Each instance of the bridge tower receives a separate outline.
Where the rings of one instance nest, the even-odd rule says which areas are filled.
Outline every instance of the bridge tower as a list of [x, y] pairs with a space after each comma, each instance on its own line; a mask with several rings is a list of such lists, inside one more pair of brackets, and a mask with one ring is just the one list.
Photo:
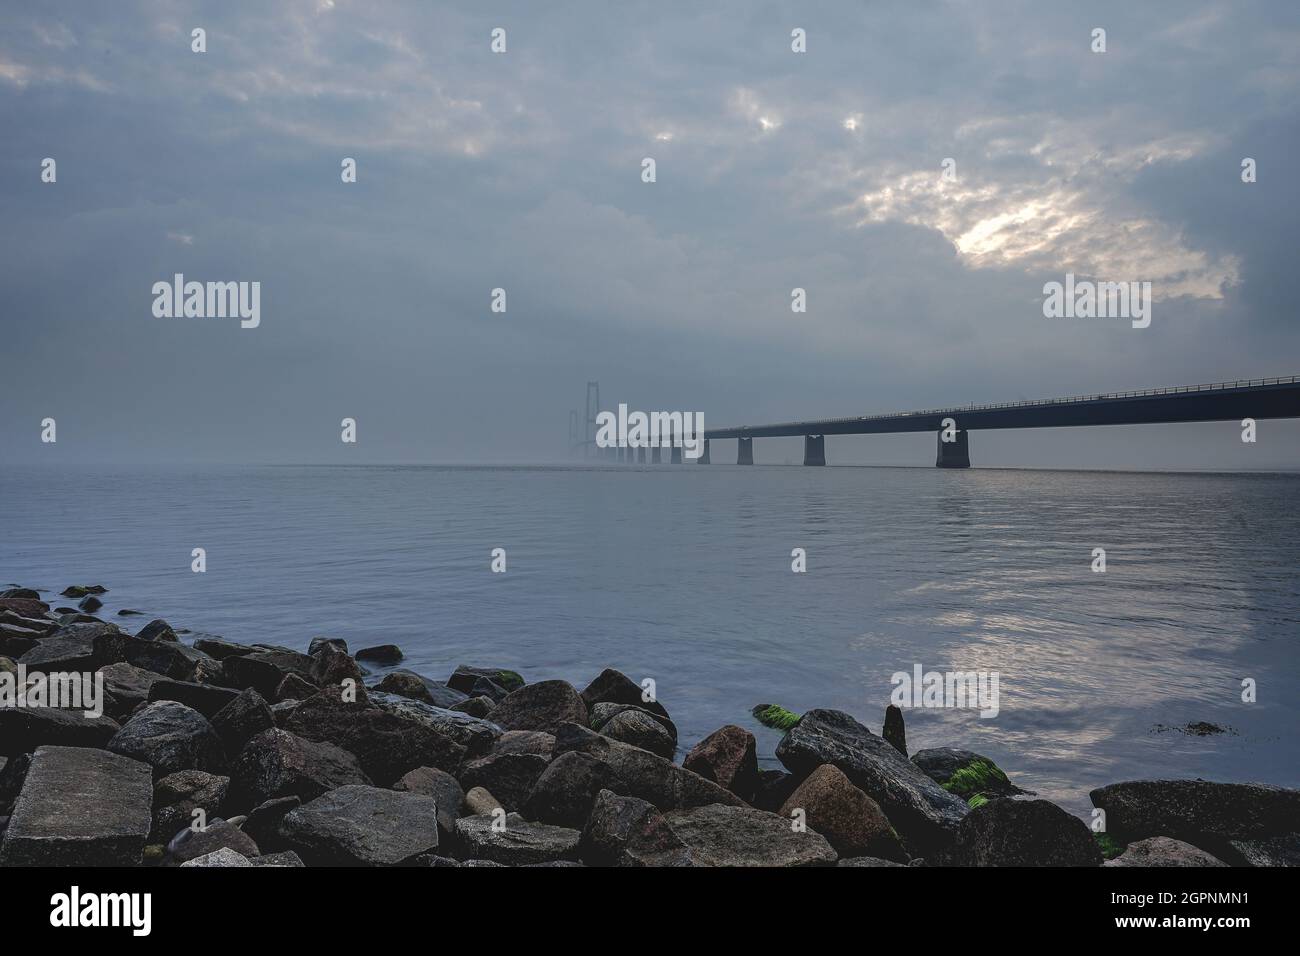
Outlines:
[[804, 466], [825, 466], [825, 435], [805, 435]]
[[936, 467], [945, 468], [971, 468], [969, 456], [968, 437], [968, 430], [958, 430], [953, 442], [944, 442], [942, 430], [938, 434], [938, 448], [936, 462]]
[[738, 440], [738, 450], [737, 465], [754, 465], [753, 452], [753, 438], [740, 437]]

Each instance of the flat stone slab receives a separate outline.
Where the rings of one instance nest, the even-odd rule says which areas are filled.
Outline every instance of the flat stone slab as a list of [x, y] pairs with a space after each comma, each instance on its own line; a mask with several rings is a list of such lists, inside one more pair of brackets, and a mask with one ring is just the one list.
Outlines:
[[436, 801], [431, 797], [414, 793], [388, 790], [362, 785], [347, 785], [331, 791], [289, 812], [280, 824], [279, 834], [302, 859], [314, 865], [339, 866], [377, 866], [394, 865], [423, 853], [436, 851], [438, 844]]
[[715, 804], [691, 810], [666, 813], [668, 825], [689, 850], [690, 858], [695, 866], [756, 867], [785, 867], [834, 866], [838, 860], [837, 854], [825, 838], [812, 830], [794, 831], [789, 820], [776, 814], [750, 808]]
[[526, 821], [516, 813], [506, 815], [504, 828], [494, 828], [495, 816], [491, 814], [461, 818], [456, 823], [457, 836], [466, 853], [476, 859], [506, 865], [526, 865], [577, 859], [581, 835], [579, 831], [562, 827]]
[[153, 770], [148, 764], [102, 750], [72, 747], [42, 746], [35, 752], [0, 846], [0, 866], [138, 866], [152, 823]]

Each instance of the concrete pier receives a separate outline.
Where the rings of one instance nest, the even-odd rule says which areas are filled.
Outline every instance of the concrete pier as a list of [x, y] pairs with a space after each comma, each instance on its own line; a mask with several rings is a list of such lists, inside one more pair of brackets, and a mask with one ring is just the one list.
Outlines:
[[936, 467], [945, 468], [970, 468], [968, 440], [968, 430], [958, 430], [953, 442], [944, 442], [942, 429], [938, 434], [938, 448], [936, 460]]
[[697, 459], [697, 464], [710, 464], [710, 444], [708, 439], [704, 439], [703, 442], [702, 453]]
[[825, 435], [805, 435], [804, 466], [822, 466], [826, 465], [825, 456]]
[[738, 439], [738, 450], [737, 465], [753, 465], [753, 439], [742, 437]]

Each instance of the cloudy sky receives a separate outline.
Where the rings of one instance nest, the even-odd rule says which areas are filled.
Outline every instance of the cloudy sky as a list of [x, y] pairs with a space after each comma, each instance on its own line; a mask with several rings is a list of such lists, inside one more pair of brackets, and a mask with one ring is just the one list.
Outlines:
[[[605, 406], [699, 410], [713, 426], [1300, 373], [1297, 157], [1300, 153], [1300, 7], [1292, 2], [749, 2], [301, 3], [52, 3], [6, 6], [0, 14], [0, 320], [3, 324], [0, 454], [9, 461], [519, 461], [563, 458], [570, 409], [582, 409], [586, 381], [599, 380]], [[1268, 423], [1257, 446], [1242, 446], [1232, 424], [978, 435], [971, 442], [975, 463], [1115, 467], [1300, 467], [1300, 425]], [[1155, 301], [1149, 329], [1121, 320], [1045, 319], [1042, 286], [1065, 275], [1151, 282]], [[152, 285], [180, 271], [189, 279], [261, 282], [261, 326], [242, 330], [236, 320], [154, 318]], [[830, 460], [919, 464], [933, 457], [932, 435], [828, 441]], [[758, 460], [798, 457], [797, 443], [771, 441]], [[343, 416], [359, 421], [358, 446], [339, 443]], [[40, 444], [40, 420], [57, 419], [58, 446]], [[791, 313], [792, 288], [807, 289], [808, 312]], [[358, 182], [341, 182], [342, 158], [357, 159]], [[1256, 159], [1258, 183], [1241, 182], [1242, 158]], [[57, 183], [41, 183], [43, 158], [57, 160]], [[507, 312], [491, 312], [491, 289], [507, 290]], [[792, 29], [806, 30], [807, 53], [791, 52]], [[207, 52], [191, 52], [193, 28], [206, 29]], [[506, 53], [491, 52], [493, 28], [506, 30]], [[655, 159], [657, 182], [642, 182], [643, 158]], [[1091, 52], [1096, 27], [1106, 29], [1106, 53]]]

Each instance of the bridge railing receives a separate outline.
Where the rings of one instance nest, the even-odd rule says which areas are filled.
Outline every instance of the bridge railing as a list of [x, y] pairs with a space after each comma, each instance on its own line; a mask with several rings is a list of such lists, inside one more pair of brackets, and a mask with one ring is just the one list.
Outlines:
[[[1300, 376], [1289, 376], [1183, 386], [1178, 386], [1058, 398], [944, 407], [912, 411], [816, 420], [817, 423], [826, 424], [911, 417], [947, 413], [981, 411], [1032, 406], [1054, 405], [1093, 401], [1133, 398], [1296, 383], [1300, 381]], [[708, 431], [722, 431], [742, 429], [749, 426], [731, 426]], [[792, 427], [803, 423], [789, 422], [774, 427]]]

